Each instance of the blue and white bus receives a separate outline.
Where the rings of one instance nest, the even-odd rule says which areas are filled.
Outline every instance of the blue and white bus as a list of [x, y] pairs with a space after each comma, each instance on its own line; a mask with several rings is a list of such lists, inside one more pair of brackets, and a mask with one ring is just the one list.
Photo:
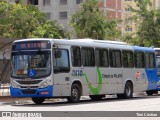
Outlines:
[[155, 49], [156, 59], [157, 73], [157, 86], [156, 90], [159, 91], [160, 91], [160, 48], [153, 48]]
[[153, 48], [138, 47], [134, 46], [130, 46], [125, 43], [121, 42], [110, 41], [106, 41], [87, 39], [75, 39], [71, 40], [59, 39], [53, 39], [38, 38], [34, 39], [29, 39], [17, 40], [13, 42], [11, 55], [12, 67], [10, 83], [11, 83], [10, 92], [12, 97], [31, 97], [34, 103], [39, 104], [43, 103], [46, 98], [67, 98], [69, 102], [79, 102], [81, 96], [89, 96], [93, 100], [97, 100], [102, 99], [105, 95], [110, 94], [116, 94], [118, 98], [129, 98], [133, 97], [133, 93], [145, 91], [149, 94], [156, 86], [156, 82], [155, 82], [157, 70], [156, 67], [156, 63], [155, 52]]

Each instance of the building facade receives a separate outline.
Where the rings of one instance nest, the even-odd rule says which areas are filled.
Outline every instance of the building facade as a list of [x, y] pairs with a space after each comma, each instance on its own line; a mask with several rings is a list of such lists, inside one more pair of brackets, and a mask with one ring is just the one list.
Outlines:
[[[76, 12], [78, 10], [80, 3], [84, 1], [85, 0], [23, 0], [24, 4], [32, 4], [39, 8], [42, 12], [46, 13], [46, 15], [47, 19], [51, 20], [56, 21], [62, 25], [63, 25], [64, 29], [65, 31], [66, 29], [66, 31], [70, 29], [69, 25], [68, 24], [70, 20], [70, 16]], [[20, 0], [8, 0], [9, 4], [10, 3], [18, 2]]]
[[[24, 4], [32, 4], [38, 7], [42, 12], [46, 13], [46, 17], [50, 20], [56, 21], [62, 25], [65, 31], [68, 31], [72, 28], [67, 24], [69, 24], [70, 18], [70, 16], [76, 12], [79, 8], [80, 3], [86, 1], [84, 0], [23, 0], [24, 2]], [[109, 20], [111, 18], [121, 19], [123, 22], [117, 27], [121, 30], [122, 34], [127, 34], [125, 33], [131, 34], [135, 32], [136, 30], [135, 23], [131, 21], [131, 16], [132, 18], [133, 14], [131, 11], [130, 7], [131, 5], [134, 9], [136, 6], [134, 0], [98, 0], [99, 2], [100, 9], [107, 12]], [[153, 4], [153, 8], [155, 8], [155, 9], [160, 7], [160, 0], [151, 0]], [[20, 0], [8, 0], [9, 3], [17, 2]]]
[[[130, 8], [130, 6], [134, 8], [136, 8], [136, 4], [134, 0], [99, 0], [100, 6], [101, 9], [108, 12], [108, 17], [110, 18], [114, 18], [121, 19], [123, 21], [120, 25], [119, 23], [119, 29], [121, 30], [122, 34], [131, 34], [135, 32], [136, 31], [136, 27], [135, 23], [131, 19], [134, 14], [134, 12], [133, 14]], [[153, 8], [156, 9], [160, 7], [160, 0], [151, 0], [152, 4], [153, 4]]]
[[64, 28], [64, 30], [66, 30], [70, 29], [69, 25], [68, 24], [70, 20], [70, 16], [76, 12], [78, 10], [79, 6], [79, 4], [83, 1], [81, 0], [39, 0], [38, 8], [42, 11], [46, 13], [46, 17], [50, 20], [54, 20], [58, 21], [58, 23], [62, 24]]
[[153, 0], [153, 7], [155, 8], [159, 8], [160, 6], [160, 0]]

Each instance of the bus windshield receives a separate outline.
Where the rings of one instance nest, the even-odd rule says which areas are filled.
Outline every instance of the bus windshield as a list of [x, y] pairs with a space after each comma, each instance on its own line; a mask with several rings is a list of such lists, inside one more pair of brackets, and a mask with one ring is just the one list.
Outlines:
[[51, 59], [50, 61], [51, 57], [51, 53], [48, 49], [47, 51], [26, 51], [12, 52], [12, 71], [11, 73], [12, 77], [21, 78], [37, 78], [49, 76], [51, 72]]

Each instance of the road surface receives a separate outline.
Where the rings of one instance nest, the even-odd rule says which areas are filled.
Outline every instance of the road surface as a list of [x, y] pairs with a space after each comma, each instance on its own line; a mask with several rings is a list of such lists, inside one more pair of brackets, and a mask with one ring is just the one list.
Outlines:
[[[144, 95], [146, 94], [140, 93], [142, 94], [138, 94], [134, 95], [134, 98], [130, 99], [117, 99], [116, 96], [105, 96], [107, 97], [100, 101], [92, 101], [87, 97], [82, 97], [80, 102], [75, 104], [71, 103], [68, 103], [67, 100], [63, 99], [52, 99], [48, 100], [44, 103], [41, 105], [37, 105], [33, 103], [30, 99], [13, 99], [15, 100], [10, 99], [5, 101], [1, 101], [0, 104], [0, 111], [4, 112], [5, 111], [19, 112], [21, 114], [30, 115], [30, 113], [25, 113], [26, 111], [28, 112], [32, 111], [37, 112], [37, 115], [41, 114], [42, 115], [43, 114], [44, 118], [39, 118], [37, 117], [32, 119], [40, 120], [45, 118], [47, 114], [53, 116], [55, 115], [57, 117], [51, 117], [47, 118], [48, 119], [67, 120], [67, 119], [72, 120], [81, 119], [89, 120], [87, 119], [98, 120], [96, 119], [104, 120], [108, 119], [115, 120], [113, 119], [120, 120], [126, 120], [130, 119], [135, 120], [159, 120], [160, 118], [160, 95], [148, 96]], [[17, 120], [16, 116], [13, 119]], [[122, 118], [123, 114], [125, 116], [127, 116]], [[22, 118], [24, 119], [22, 120], [26, 119], [28, 118]], [[45, 113], [40, 113], [44, 111], [44, 112]], [[90, 116], [94, 115], [91, 118]], [[89, 117], [85, 117], [88, 115]], [[118, 117], [114, 117], [114, 115], [116, 116]], [[123, 111], [122, 113], [120, 112]], [[131, 115], [132, 117], [129, 116]], [[110, 116], [112, 117], [107, 117]]]

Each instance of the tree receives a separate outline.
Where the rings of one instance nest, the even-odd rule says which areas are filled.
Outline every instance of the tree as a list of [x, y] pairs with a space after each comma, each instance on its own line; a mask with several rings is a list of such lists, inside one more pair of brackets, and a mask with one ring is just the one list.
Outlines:
[[21, 2], [18, 4], [7, 4], [7, 2], [5, 1], [0, 1], [0, 37], [13, 38], [20, 38], [39, 37], [44, 37], [57, 38], [61, 38], [66, 37], [66, 34], [64, 33], [56, 22], [50, 21], [45, 18], [45, 14], [39, 11], [35, 6], [31, 5], [25, 5], [21, 4]]
[[117, 20], [113, 20], [109, 19], [107, 21], [107, 14], [99, 9], [98, 2], [97, 0], [86, 0], [86, 2], [82, 3], [81, 3], [80, 7], [80, 11], [76, 12], [73, 16], [72, 14], [70, 25], [74, 28], [77, 38], [85, 38], [102, 39], [100, 40], [107, 39], [115, 39], [119, 37], [120, 36], [120, 32], [121, 31], [117, 30]]
[[138, 41], [138, 45], [151, 46], [157, 46], [159, 45], [160, 33], [159, 35], [160, 29], [160, 10], [158, 9], [153, 9], [152, 4], [150, 0], [135, 0], [137, 6], [136, 10], [135, 8], [132, 8], [132, 10], [135, 14], [134, 19], [137, 24], [137, 29], [136, 36], [137, 34], [136, 38], [140, 39]]

